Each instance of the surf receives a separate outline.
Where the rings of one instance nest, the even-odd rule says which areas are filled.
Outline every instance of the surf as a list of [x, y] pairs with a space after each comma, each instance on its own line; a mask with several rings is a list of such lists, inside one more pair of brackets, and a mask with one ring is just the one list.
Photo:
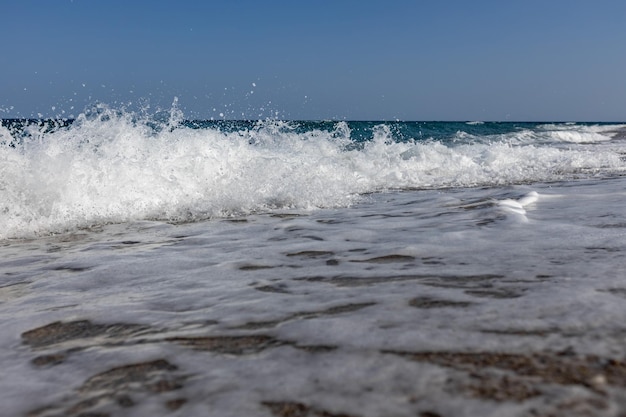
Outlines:
[[[0, 132], [0, 239], [58, 233], [101, 224], [146, 220], [182, 222], [250, 214], [280, 209], [298, 209], [309, 210], [350, 206], [367, 194], [401, 189], [432, 189], [458, 187], [498, 186], [621, 173], [626, 166], [616, 149], [564, 148], [530, 143], [516, 144], [502, 138], [515, 132], [492, 135], [493, 126], [475, 125], [469, 127], [487, 129], [488, 134], [481, 136], [476, 132], [462, 140], [418, 136], [416, 129], [428, 126], [406, 123], [367, 122], [362, 124], [342, 122], [233, 121], [226, 124], [187, 122], [178, 110], [148, 116], [100, 106], [96, 111], [85, 112], [75, 120], [50, 124], [34, 121], [12, 130], [4, 126]], [[443, 130], [457, 128], [460, 124], [440, 124]]]

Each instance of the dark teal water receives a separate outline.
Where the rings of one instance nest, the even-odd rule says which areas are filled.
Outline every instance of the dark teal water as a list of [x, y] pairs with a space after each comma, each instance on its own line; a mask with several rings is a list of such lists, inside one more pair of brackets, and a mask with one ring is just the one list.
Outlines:
[[[172, 122], [167, 116], [161, 117], [154, 116], [150, 118], [132, 118], [134, 124], [142, 124], [157, 133], [163, 130], [184, 127], [194, 129], [213, 129], [224, 132], [252, 132], [269, 128], [281, 133], [291, 132], [297, 134], [304, 134], [317, 131], [348, 139], [356, 144], [373, 140], [379, 134], [383, 134], [387, 139], [397, 142], [424, 141], [438, 141], [448, 144], [462, 143], [466, 141], [470, 143], [498, 141], [506, 137], [511, 137], [520, 132], [532, 132], [538, 136], [546, 132], [555, 130], [572, 131], [584, 131], [591, 127], [603, 127], [615, 125], [617, 130], [623, 134], [623, 124], [602, 122], [566, 123], [556, 122], [552, 123], [538, 122], [467, 122], [401, 121], [284, 121], [266, 120], [262, 121], [244, 120], [185, 120]], [[96, 118], [107, 118], [111, 115], [87, 114], [86, 118], [80, 119], [39, 120], [35, 119], [2, 119], [0, 124], [9, 131], [13, 140], [39, 134], [45, 134]], [[8, 144], [7, 139], [0, 136], [0, 144]]]

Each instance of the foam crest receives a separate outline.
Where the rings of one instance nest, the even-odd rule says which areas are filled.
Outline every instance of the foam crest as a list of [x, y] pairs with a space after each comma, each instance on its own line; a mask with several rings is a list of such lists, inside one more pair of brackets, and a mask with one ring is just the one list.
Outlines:
[[136, 115], [100, 108], [96, 112], [82, 115], [71, 125], [51, 130], [31, 125], [22, 138], [16, 138], [6, 129], [1, 130], [0, 163], [0, 239], [55, 233], [102, 224], [148, 219], [179, 222], [289, 208], [306, 209], [350, 206], [363, 194], [391, 189], [461, 187], [552, 180], [587, 173], [622, 170], [625, 166], [616, 152], [577, 150], [513, 145], [501, 142], [474, 143], [470, 141], [447, 146], [440, 142], [395, 141], [388, 125], [375, 126], [372, 140], [359, 145], [352, 140], [350, 129], [345, 122], [337, 123], [332, 130], [298, 130], [296, 124], [284, 122], [259, 122], [254, 127], [238, 129], [192, 128], [181, 123], [182, 117], [176, 111], [161, 121], [138, 119]]
[[612, 140], [620, 130], [625, 128], [625, 125], [588, 125], [566, 124], [549, 124], [538, 127], [544, 130], [549, 139], [557, 142], [576, 143], [587, 143], [604, 142]]
[[252, 132], [225, 133], [215, 129], [194, 129], [178, 127], [156, 131], [145, 124], [134, 123], [130, 117], [108, 114], [94, 119], [80, 118], [70, 129], [62, 129], [43, 136], [33, 135], [15, 148], [3, 147], [0, 152], [1, 164], [0, 194], [2, 203], [0, 221], [3, 238], [50, 232], [60, 232], [77, 227], [88, 227], [95, 224], [143, 219], [160, 219], [172, 221], [189, 221], [217, 216], [225, 216], [275, 208], [305, 208], [348, 205], [355, 199], [355, 191], [350, 182], [340, 181], [352, 174], [335, 165], [341, 150], [337, 143], [326, 140], [303, 140], [294, 133], [284, 132], [279, 135], [275, 125]]

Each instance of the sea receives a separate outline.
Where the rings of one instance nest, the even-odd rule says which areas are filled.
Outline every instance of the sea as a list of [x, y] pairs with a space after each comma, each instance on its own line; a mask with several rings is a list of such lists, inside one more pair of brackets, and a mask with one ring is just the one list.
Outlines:
[[188, 120], [179, 109], [148, 115], [98, 105], [73, 119], [3, 119], [0, 135], [0, 416], [250, 416], [277, 417], [625, 416], [626, 407], [626, 123]]

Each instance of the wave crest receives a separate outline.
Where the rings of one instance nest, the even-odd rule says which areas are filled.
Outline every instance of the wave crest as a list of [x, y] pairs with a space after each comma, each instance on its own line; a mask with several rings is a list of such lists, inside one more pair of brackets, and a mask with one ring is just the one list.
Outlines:
[[375, 127], [372, 141], [356, 143], [347, 122], [335, 123], [332, 129], [301, 128], [295, 123], [267, 121], [236, 125], [228, 129], [213, 127], [196, 128], [182, 123], [182, 115], [176, 111], [159, 118], [142, 118], [137, 115], [101, 107], [94, 112], [81, 115], [73, 124], [52, 129], [36, 125], [27, 127], [19, 138], [4, 127], [0, 132], [0, 204], [0, 239], [60, 232], [100, 224], [148, 219], [170, 221], [190, 221], [286, 208], [306, 209], [350, 206], [363, 194], [391, 189], [461, 187], [551, 180], [604, 170], [623, 170], [625, 164], [614, 151], [560, 149], [530, 145], [516, 146], [501, 141], [477, 143], [473, 140], [447, 145], [438, 141], [395, 141], [390, 125], [382, 124]]

